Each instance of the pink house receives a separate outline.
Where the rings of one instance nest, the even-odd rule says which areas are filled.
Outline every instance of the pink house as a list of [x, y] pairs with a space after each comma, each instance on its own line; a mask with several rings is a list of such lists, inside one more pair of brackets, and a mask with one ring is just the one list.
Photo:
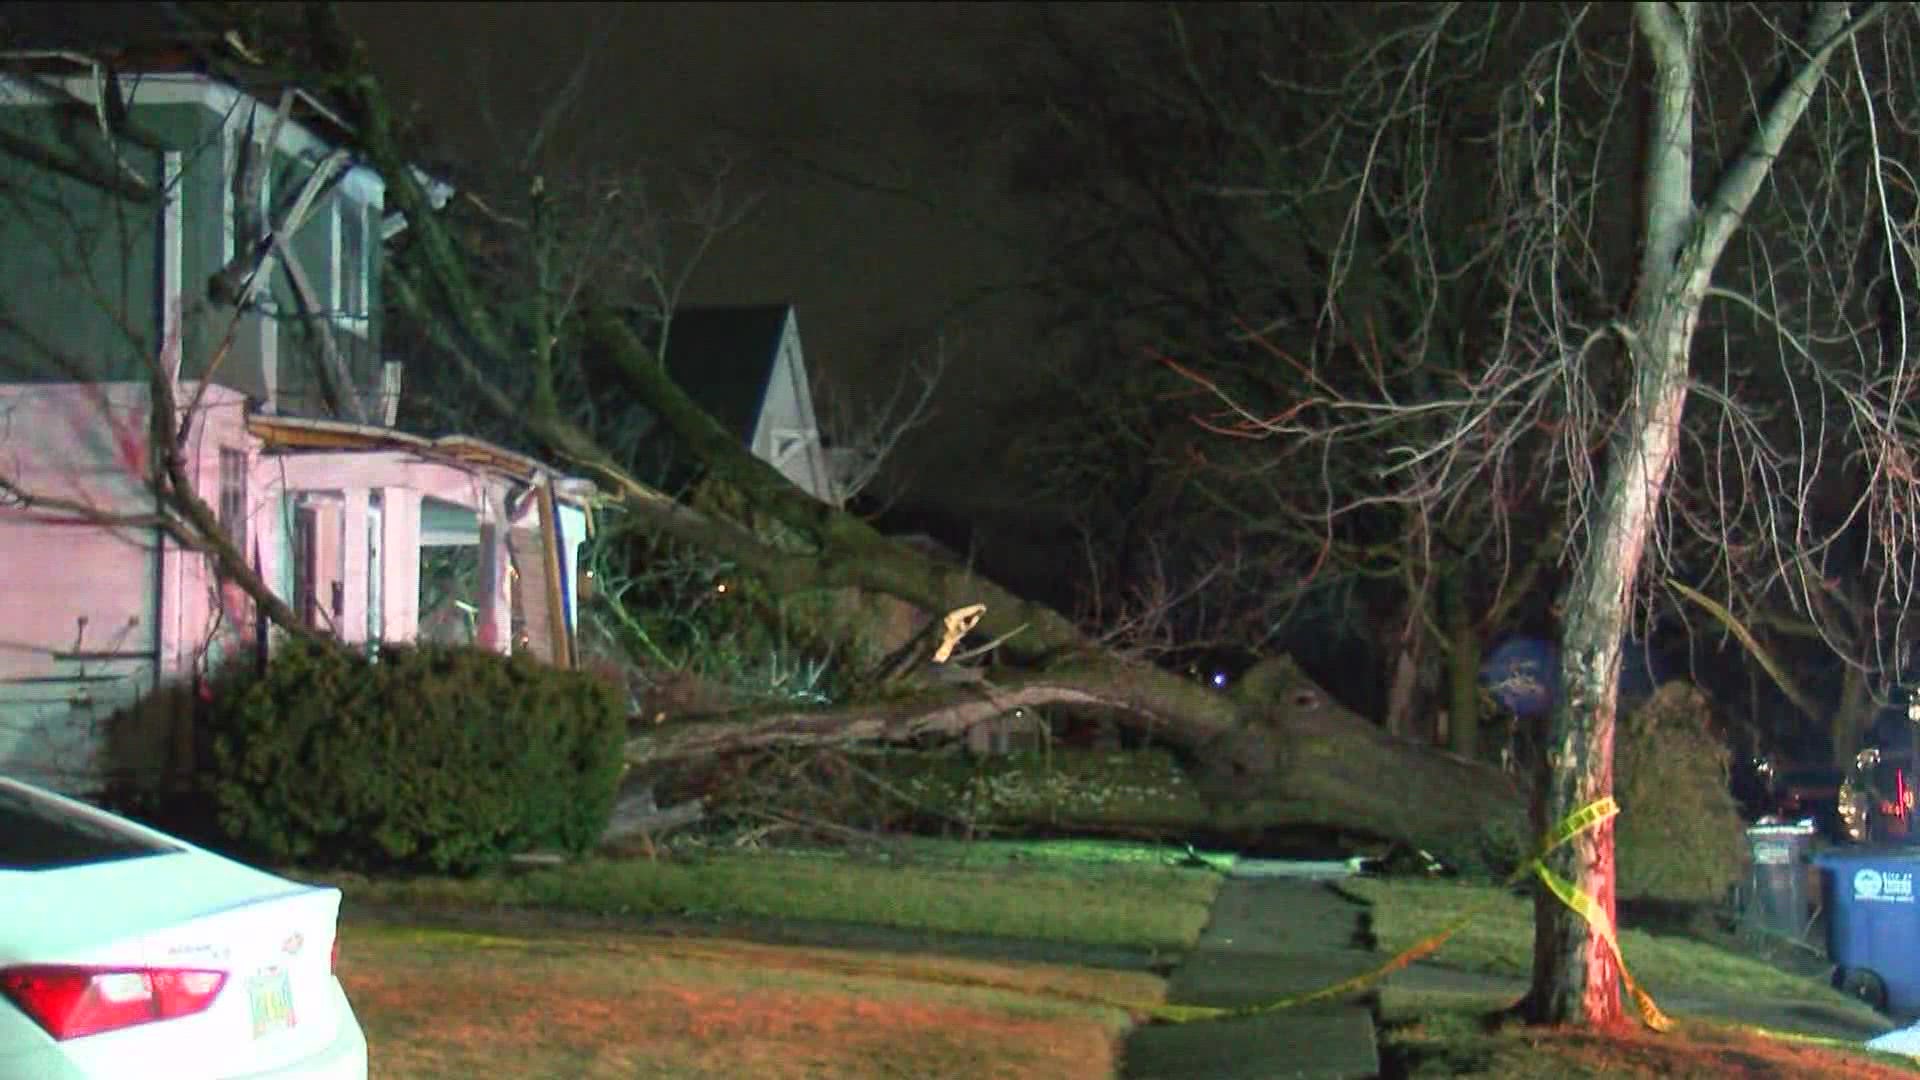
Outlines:
[[[154, 496], [143, 478], [147, 393], [139, 383], [0, 385], [5, 481], [35, 496], [0, 507], [0, 771], [79, 791], [127, 773], [162, 775], [183, 753], [182, 702], [168, 688], [186, 688], [222, 660], [253, 658], [277, 639], [236, 584], [222, 580], [209, 556], [179, 544], [156, 520]], [[195, 486], [261, 576], [309, 624], [368, 647], [425, 636], [571, 662], [579, 546], [585, 535], [591, 488], [511, 452], [468, 438], [432, 440], [359, 424], [250, 414], [247, 399], [232, 389], [209, 384], [186, 430]]]
[[0, 771], [83, 793], [117, 779], [166, 775], [191, 753], [190, 697], [197, 680], [221, 661], [261, 657], [277, 639], [242, 591], [172, 524], [151, 480], [149, 382], [163, 377], [173, 388], [192, 485], [261, 578], [309, 625], [366, 647], [430, 637], [571, 662], [578, 549], [587, 531], [590, 487], [519, 454], [467, 437], [428, 439], [392, 429], [401, 374], [380, 352], [382, 250], [406, 222], [386, 212], [382, 179], [354, 158], [351, 132], [317, 100], [290, 87], [237, 87], [186, 69], [157, 69], [133, 77], [123, 56], [115, 72], [64, 51], [0, 56], [0, 325]]

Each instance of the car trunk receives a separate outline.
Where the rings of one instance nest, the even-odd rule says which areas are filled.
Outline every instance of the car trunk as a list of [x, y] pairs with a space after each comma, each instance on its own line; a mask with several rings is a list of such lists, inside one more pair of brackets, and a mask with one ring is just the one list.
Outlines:
[[201, 1077], [242, 1075], [283, 1066], [319, 1052], [336, 1038], [341, 1020], [340, 993], [331, 968], [340, 899], [339, 890], [304, 886], [201, 852], [189, 849], [31, 872], [32, 885], [0, 904], [8, 918], [27, 918], [53, 929], [30, 944], [26, 955], [0, 956], [0, 967], [21, 963], [221, 971], [227, 981], [205, 1012], [71, 1039], [62, 1048], [76, 1063], [98, 1062], [102, 1071], [125, 1063], [129, 1054]]

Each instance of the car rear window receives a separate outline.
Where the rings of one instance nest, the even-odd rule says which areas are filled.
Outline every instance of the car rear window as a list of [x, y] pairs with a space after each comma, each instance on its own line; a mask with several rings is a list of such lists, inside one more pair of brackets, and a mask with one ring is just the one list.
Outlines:
[[44, 870], [158, 854], [181, 849], [114, 824], [79, 814], [67, 806], [17, 788], [0, 786], [0, 870]]

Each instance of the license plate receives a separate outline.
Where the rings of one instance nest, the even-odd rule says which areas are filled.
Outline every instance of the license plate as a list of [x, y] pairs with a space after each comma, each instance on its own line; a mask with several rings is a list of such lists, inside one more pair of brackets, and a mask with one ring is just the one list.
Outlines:
[[296, 1024], [289, 974], [285, 969], [254, 975], [249, 979], [248, 990], [252, 1016], [253, 1036], [257, 1039], [278, 1031], [292, 1028]]

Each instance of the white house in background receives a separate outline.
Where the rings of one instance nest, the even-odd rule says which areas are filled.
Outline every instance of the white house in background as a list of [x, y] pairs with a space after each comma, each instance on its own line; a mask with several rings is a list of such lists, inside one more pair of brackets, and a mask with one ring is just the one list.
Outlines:
[[745, 443], [756, 456], [770, 463], [806, 493], [836, 506], [842, 501], [830, 469], [816, 417], [794, 309], [790, 304], [751, 306], [682, 307], [675, 312], [668, 327], [666, 359], [669, 374], [684, 391]]

